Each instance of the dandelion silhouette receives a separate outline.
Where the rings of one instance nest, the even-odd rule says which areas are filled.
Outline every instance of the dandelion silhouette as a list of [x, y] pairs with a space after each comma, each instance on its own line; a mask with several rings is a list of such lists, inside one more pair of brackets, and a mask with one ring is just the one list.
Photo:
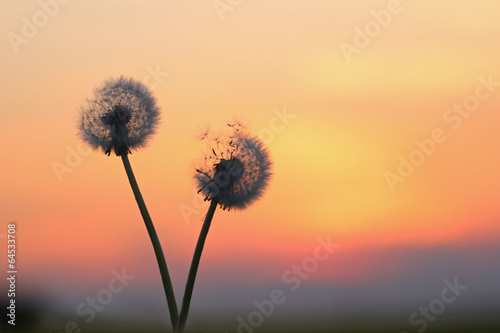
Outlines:
[[132, 150], [145, 147], [150, 137], [155, 133], [160, 117], [160, 110], [156, 104], [156, 100], [148, 88], [138, 81], [123, 76], [117, 79], [109, 79], [94, 91], [94, 98], [88, 99], [80, 111], [81, 118], [79, 126], [81, 138], [93, 149], [100, 149], [109, 156], [113, 152], [122, 159], [127, 175], [154, 249], [164, 288], [172, 325], [174, 332], [183, 332], [186, 323], [198, 267], [206, 238], [216, 209], [218, 205], [224, 210], [239, 210], [247, 208], [262, 196], [271, 178], [271, 160], [267, 149], [257, 137], [252, 136], [237, 122], [229, 124], [230, 133], [224, 136], [212, 137], [208, 130], [202, 137], [208, 148], [208, 152], [197, 168], [194, 177], [198, 186], [198, 193], [202, 193], [207, 201], [211, 201], [197, 244], [188, 276], [180, 315], [179, 315], [170, 277], [161, 246], [152, 221], [135, 178], [128, 156]]
[[160, 110], [156, 105], [156, 100], [149, 89], [142, 83], [133, 79], [123, 77], [107, 79], [100, 87], [95, 89], [93, 98], [87, 100], [81, 110], [80, 132], [82, 139], [94, 149], [101, 148], [108, 156], [113, 150], [117, 156], [130, 153], [131, 149], [142, 148], [147, 144], [148, 140], [156, 131], [160, 116]]
[[178, 311], [171, 281], [161, 246], [152, 221], [135, 178], [128, 156], [132, 149], [145, 147], [149, 138], [155, 133], [160, 117], [160, 110], [156, 104], [156, 100], [148, 88], [140, 82], [130, 78], [121, 77], [117, 79], [108, 79], [94, 91], [93, 99], [88, 99], [80, 111], [81, 119], [79, 126], [81, 138], [93, 149], [101, 149], [109, 156], [112, 150], [117, 156], [121, 156], [129, 181], [152, 243], [161, 275], [174, 332], [176, 331], [178, 320]]
[[200, 138], [207, 144], [208, 152], [198, 166], [194, 177], [198, 186], [198, 193], [202, 193], [205, 197], [205, 201], [211, 201], [196, 247], [186, 285], [179, 321], [179, 332], [183, 332], [186, 323], [198, 268], [205, 241], [216, 209], [218, 205], [224, 210], [239, 210], [247, 208], [262, 196], [270, 180], [272, 163], [267, 149], [260, 139], [249, 134], [239, 122], [228, 124], [231, 132], [224, 136], [211, 137], [209, 131], [205, 132]]
[[267, 150], [259, 139], [250, 135], [239, 123], [228, 124], [233, 131], [226, 136], [210, 138], [208, 131], [204, 134], [202, 139], [207, 145], [210, 151], [196, 170], [195, 178], [199, 188], [198, 193], [204, 193], [206, 201], [216, 199], [223, 210], [228, 209], [245, 209], [261, 197], [267, 186], [271, 174], [270, 170], [271, 161]]

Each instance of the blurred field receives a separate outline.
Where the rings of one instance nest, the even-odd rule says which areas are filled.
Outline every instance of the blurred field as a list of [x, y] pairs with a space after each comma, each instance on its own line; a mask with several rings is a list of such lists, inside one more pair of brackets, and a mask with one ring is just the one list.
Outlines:
[[[234, 323], [218, 321], [214, 322], [206, 321], [189, 325], [185, 333], [274, 333], [278, 332], [299, 333], [329, 333], [333, 332], [346, 333], [386, 333], [390, 332], [401, 333], [408, 333], [417, 332], [417, 329], [404, 331], [396, 325], [382, 322], [374, 323], [363, 323], [363, 318], [351, 319], [350, 323], [338, 324], [333, 324], [326, 321], [298, 321], [291, 323], [279, 323], [265, 324], [250, 331], [243, 329], [238, 330]], [[172, 332], [167, 326], [155, 325], [148, 323], [139, 324], [141, 323], [131, 324], [125, 321], [121, 322], [113, 322], [94, 324], [72, 330], [54, 330], [54, 326], [62, 328], [62, 323], [43, 324], [29, 323], [20, 323], [14, 329], [11, 327], [2, 327], [2, 332], [45, 333], [108, 333], [112, 332], [129, 333], [159, 333]], [[430, 333], [496, 333], [500, 332], [500, 323], [485, 323], [470, 321], [465, 318], [463, 322], [447, 323], [442, 323], [436, 322], [429, 325], [425, 332]]]
[[[411, 326], [408, 322], [408, 316], [401, 313], [393, 313], [389, 315], [376, 314], [377, 309], [367, 312], [358, 311], [350, 315], [342, 314], [333, 310], [331, 316], [325, 315], [298, 314], [286, 313], [279, 311], [265, 318], [260, 326], [244, 328], [240, 327], [235, 317], [227, 313], [216, 316], [205, 314], [193, 314], [188, 323], [186, 333], [274, 333], [278, 332], [301, 333], [329, 333], [333, 332], [346, 333], [409, 333], [418, 332], [419, 326]], [[54, 311], [42, 300], [31, 300], [20, 298], [16, 310], [16, 327], [8, 325], [4, 311], [1, 311], [2, 319], [0, 325], [2, 333], [18, 332], [29, 333], [111, 333], [115, 332], [126, 333], [159, 333], [171, 332], [170, 325], [167, 318], [162, 314], [148, 316], [152, 319], [139, 319], [124, 315], [117, 314], [110, 316], [103, 312], [90, 323], [86, 323], [81, 316], [72, 315], [70, 310], [67, 314]], [[433, 333], [500, 333], [500, 321], [496, 316], [494, 311], [476, 309], [475, 313], [469, 312], [446, 312], [436, 318], [434, 322], [429, 322], [427, 328], [420, 332]], [[68, 327], [69, 322], [75, 322], [75, 327]], [[5, 298], [0, 303], [4, 309]]]

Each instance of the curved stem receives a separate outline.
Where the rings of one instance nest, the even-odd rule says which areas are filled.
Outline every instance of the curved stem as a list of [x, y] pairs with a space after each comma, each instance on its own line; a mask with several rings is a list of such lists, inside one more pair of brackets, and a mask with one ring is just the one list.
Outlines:
[[212, 199], [211, 204], [208, 210], [196, 247], [193, 258], [188, 277], [187, 281], [180, 315], [179, 320], [179, 324], [178, 328], [180, 333], [182, 333], [184, 329], [187, 319], [188, 314], [195, 281], [199, 264], [207, 235], [208, 234], [211, 222], [218, 203], [215, 199]]
[[160, 272], [169, 310], [173, 330], [175, 333], [178, 323], [178, 311], [172, 284], [165, 259], [160, 242], [140, 191], [129, 161], [127, 153], [120, 154], [131, 186], [149, 235], [153, 246]]

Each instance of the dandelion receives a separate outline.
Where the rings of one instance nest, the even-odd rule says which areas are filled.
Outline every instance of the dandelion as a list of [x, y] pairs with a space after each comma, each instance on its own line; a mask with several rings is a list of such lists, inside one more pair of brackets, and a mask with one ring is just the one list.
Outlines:
[[218, 205], [224, 210], [237, 210], [247, 208], [262, 196], [271, 178], [271, 167], [272, 163], [267, 149], [259, 138], [250, 135], [240, 123], [236, 122], [228, 125], [231, 131], [228, 135], [224, 135], [211, 137], [208, 130], [203, 133], [201, 139], [205, 142], [208, 152], [197, 168], [194, 177], [198, 187], [198, 193], [202, 193], [205, 197], [205, 201], [211, 201], [196, 247], [186, 285], [179, 321], [179, 332], [183, 331], [186, 323], [198, 267], [206, 238], [216, 209]]
[[117, 156], [121, 156], [128, 178], [152, 243], [162, 280], [174, 332], [176, 332], [178, 320], [178, 311], [171, 281], [161, 245], [133, 172], [128, 156], [132, 149], [141, 148], [145, 146], [149, 138], [155, 133], [160, 115], [160, 110], [156, 105], [156, 100], [148, 88], [140, 82], [130, 78], [122, 77], [115, 79], [109, 79], [96, 89], [92, 99], [88, 99], [81, 109], [80, 135], [87, 144], [94, 149], [101, 149], [109, 156], [113, 150]]
[[80, 134], [83, 140], [94, 149], [101, 148], [108, 156], [113, 150], [117, 156], [130, 153], [132, 149], [141, 148], [147, 144], [147, 140], [155, 133], [160, 117], [160, 110], [156, 105], [156, 100], [149, 89], [142, 83], [133, 79], [123, 77], [107, 79], [100, 87], [95, 89], [93, 98], [87, 100], [81, 110]]
[[250, 135], [239, 123], [228, 124], [233, 132], [225, 137], [210, 137], [208, 132], [202, 136], [210, 151], [196, 170], [195, 179], [199, 188], [198, 193], [204, 193], [206, 202], [216, 199], [222, 209], [245, 209], [261, 197], [267, 187], [271, 174], [270, 170], [271, 161], [267, 150], [258, 138]]

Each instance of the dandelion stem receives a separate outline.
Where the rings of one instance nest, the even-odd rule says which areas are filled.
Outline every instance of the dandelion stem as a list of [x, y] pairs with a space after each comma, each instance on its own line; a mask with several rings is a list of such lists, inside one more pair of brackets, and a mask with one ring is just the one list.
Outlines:
[[210, 225], [215, 211], [218, 203], [216, 199], [212, 199], [211, 204], [208, 210], [196, 247], [190, 269], [186, 285], [179, 321], [178, 331], [181, 333], [183, 332], [187, 319], [188, 314], [195, 281], [200, 260], [206, 238], [209, 231]]
[[154, 249], [161, 276], [166, 296], [167, 303], [169, 310], [173, 331], [176, 332], [178, 321], [178, 311], [172, 284], [165, 259], [160, 242], [140, 191], [131, 166], [130, 162], [128, 158], [128, 154], [124, 152], [121, 155], [124, 166], [131, 186], [149, 235]]

